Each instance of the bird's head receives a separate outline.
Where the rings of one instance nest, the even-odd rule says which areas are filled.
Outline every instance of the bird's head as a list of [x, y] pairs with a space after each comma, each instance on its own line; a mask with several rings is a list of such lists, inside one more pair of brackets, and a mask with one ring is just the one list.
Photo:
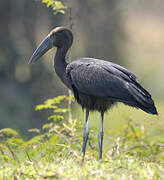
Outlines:
[[37, 48], [31, 57], [29, 61], [30, 64], [36, 61], [42, 56], [50, 49], [54, 47], [61, 48], [61, 47], [65, 47], [67, 49], [71, 46], [73, 41], [73, 37], [72, 32], [68, 29], [64, 27], [57, 27], [53, 29], [41, 43]]

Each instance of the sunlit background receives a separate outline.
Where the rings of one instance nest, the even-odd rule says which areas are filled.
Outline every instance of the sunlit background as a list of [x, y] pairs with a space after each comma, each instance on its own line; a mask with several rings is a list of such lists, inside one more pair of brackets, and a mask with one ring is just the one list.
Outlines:
[[[68, 0], [64, 3], [72, 7], [74, 41], [71, 53], [72, 61], [79, 57], [94, 57], [115, 62], [127, 68], [135, 74], [140, 82], [152, 95], [162, 116], [162, 110], [164, 98], [164, 32], [164, 0], [116, 0], [103, 0], [99, 1], [91, 0], [87, 1], [77, 0]], [[24, 136], [28, 135], [27, 129], [32, 128], [39, 128], [47, 119], [47, 112], [35, 112], [35, 105], [42, 103], [47, 99], [59, 95], [68, 94], [68, 92], [55, 73], [53, 67], [53, 60], [55, 49], [53, 49], [34, 65], [28, 65], [28, 60], [37, 46], [53, 27], [60, 26], [69, 26], [68, 13], [64, 15], [61, 14], [53, 15], [52, 11], [39, 1], [31, 0], [18, 0], [16, 1], [6, 0], [0, 2], [0, 128], [10, 127], [19, 130]], [[115, 115], [118, 120], [115, 124], [121, 123], [121, 115], [133, 117], [137, 111], [131, 108], [125, 108], [125, 113], [123, 105], [120, 107], [115, 107], [108, 114], [111, 120]], [[83, 119], [83, 114], [79, 107], [75, 103], [73, 112], [74, 118], [78, 118]], [[142, 120], [143, 114], [145, 118], [145, 115], [141, 110], [135, 120]], [[92, 119], [97, 119], [98, 116], [93, 113]], [[147, 123], [151, 115], [146, 115]], [[93, 120], [91, 124], [95, 124]]]

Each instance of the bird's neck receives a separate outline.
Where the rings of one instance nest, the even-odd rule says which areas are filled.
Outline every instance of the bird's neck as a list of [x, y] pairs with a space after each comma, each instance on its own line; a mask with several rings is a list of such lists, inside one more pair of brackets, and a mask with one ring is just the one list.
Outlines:
[[71, 88], [68, 82], [66, 75], [66, 65], [67, 67], [66, 59], [66, 55], [69, 48], [70, 47], [64, 46], [57, 48], [57, 50], [54, 60], [54, 67], [57, 74], [63, 82], [68, 88]]

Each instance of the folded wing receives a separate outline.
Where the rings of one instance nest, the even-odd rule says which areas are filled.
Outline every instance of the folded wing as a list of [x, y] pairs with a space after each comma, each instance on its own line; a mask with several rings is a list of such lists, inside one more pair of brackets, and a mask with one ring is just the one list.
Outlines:
[[108, 98], [115, 101], [122, 102], [129, 105], [137, 107], [149, 113], [157, 114], [157, 112], [150, 94], [137, 82], [135, 75], [130, 72], [126, 69], [116, 64], [106, 61], [89, 58], [84, 58], [76, 61], [67, 66], [67, 75], [69, 80], [73, 87], [77, 89], [78, 92], [98, 97], [103, 97]]

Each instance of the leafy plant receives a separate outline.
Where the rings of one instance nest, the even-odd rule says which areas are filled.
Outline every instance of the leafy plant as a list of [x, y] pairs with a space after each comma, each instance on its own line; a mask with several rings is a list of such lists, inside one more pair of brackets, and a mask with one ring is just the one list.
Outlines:
[[60, 13], [64, 14], [66, 9], [68, 8], [60, 1], [58, 0], [42, 0], [42, 3], [46, 4], [47, 7], [51, 7], [53, 10], [54, 14]]
[[[26, 143], [27, 147], [32, 146], [38, 144], [37, 148], [41, 150], [41, 146], [45, 143], [52, 143], [55, 147], [53, 151], [51, 153], [55, 154], [55, 153], [59, 155], [60, 153], [58, 152], [66, 152], [67, 155], [69, 153], [67, 152], [72, 152], [76, 149], [77, 150], [78, 148], [74, 148], [78, 146], [72, 142], [76, 142], [80, 140], [79, 135], [79, 130], [81, 127], [80, 122], [77, 121], [72, 119], [68, 120], [65, 119], [67, 113], [72, 110], [65, 107], [64, 106], [68, 105], [68, 101], [74, 101], [74, 100], [73, 96], [68, 96], [62, 95], [64, 96], [60, 96], [50, 99], [46, 100], [43, 104], [37, 105], [35, 109], [37, 111], [43, 110], [50, 111], [50, 115], [48, 118], [48, 123], [44, 124], [41, 129], [32, 129], [29, 131], [36, 132], [38, 135], [34, 137]], [[48, 152], [50, 151], [46, 148], [43, 150], [47, 150]]]

